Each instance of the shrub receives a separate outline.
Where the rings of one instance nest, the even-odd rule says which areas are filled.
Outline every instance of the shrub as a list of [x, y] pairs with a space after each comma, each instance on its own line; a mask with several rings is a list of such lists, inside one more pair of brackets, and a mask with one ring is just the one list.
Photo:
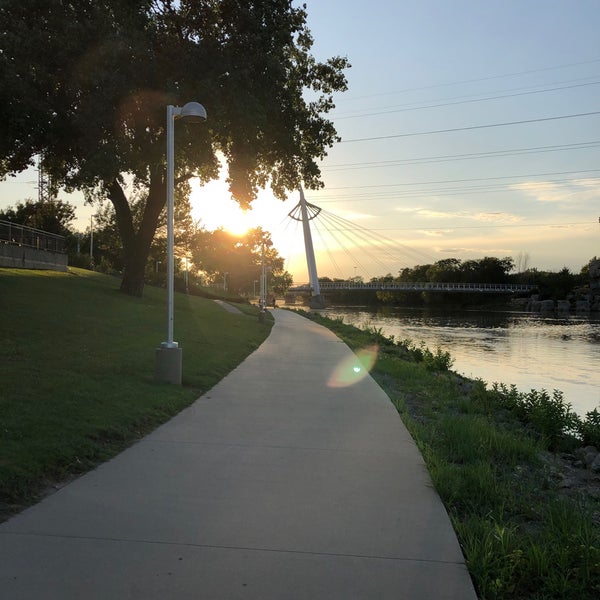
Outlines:
[[577, 432], [580, 422], [579, 417], [573, 412], [570, 404], [565, 402], [562, 393], [558, 390], [553, 391], [552, 397], [544, 390], [538, 391], [532, 390], [524, 396], [523, 402], [527, 420], [546, 441], [550, 449], [556, 449], [564, 435], [572, 435]]
[[[565, 402], [562, 392], [554, 390], [551, 397], [546, 390], [532, 390], [526, 393], [519, 392], [514, 385], [509, 387], [503, 384], [494, 383], [490, 392], [499, 406], [513, 412], [521, 422], [530, 425], [535, 432], [542, 438], [549, 449], [556, 450], [562, 445], [573, 443], [581, 431], [582, 421], [573, 410], [571, 404]], [[589, 430], [592, 435], [595, 428], [591, 424]], [[600, 426], [596, 428], [600, 434]]]
[[600, 412], [597, 408], [592, 411], [586, 413], [586, 418], [580, 422], [578, 430], [582, 440], [583, 445], [590, 445], [600, 449]]

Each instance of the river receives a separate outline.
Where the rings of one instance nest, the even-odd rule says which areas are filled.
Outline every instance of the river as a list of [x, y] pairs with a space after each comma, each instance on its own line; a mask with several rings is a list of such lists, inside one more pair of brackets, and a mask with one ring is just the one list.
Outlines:
[[560, 390], [576, 412], [581, 415], [600, 406], [600, 317], [572, 315], [558, 317], [527, 313], [478, 311], [434, 312], [429, 310], [398, 308], [330, 307], [321, 312], [332, 318], [342, 317], [344, 322], [360, 327], [367, 324], [398, 340], [409, 338], [418, 345], [422, 340], [433, 352], [438, 347], [450, 353], [454, 360], [452, 370], [471, 378], [480, 378], [489, 384], [496, 382], [515, 385], [519, 390], [527, 392], [533, 389]]

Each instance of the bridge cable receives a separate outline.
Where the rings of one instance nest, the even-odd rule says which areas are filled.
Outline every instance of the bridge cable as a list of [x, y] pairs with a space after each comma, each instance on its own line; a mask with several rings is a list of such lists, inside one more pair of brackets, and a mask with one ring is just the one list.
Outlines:
[[[384, 263], [375, 253], [370, 251], [369, 246], [373, 245], [373, 241], [372, 236], [365, 236], [362, 231], [354, 232], [354, 238], [347, 233], [348, 228], [344, 227], [342, 223], [331, 215], [326, 213], [323, 217], [328, 225], [327, 232], [336, 239], [338, 239], [333, 232], [337, 231], [354, 246], [358, 248], [376, 264], [384, 270], [389, 271], [389, 264]], [[370, 275], [369, 270], [365, 268], [363, 264], [353, 255], [348, 254], [366, 273]], [[389, 258], [391, 258], [394, 262], [398, 262], [398, 258], [387, 253]]]
[[[334, 240], [350, 260], [360, 266], [361, 270], [368, 273], [368, 271], [359, 259], [358, 259], [349, 251], [347, 247], [338, 237], [330, 227], [326, 229], [328, 235], [334, 239]], [[325, 236], [321, 233], [320, 228], [318, 230], [322, 241], [326, 247], [328, 252], [329, 252], [328, 246], [325, 240]], [[338, 266], [338, 275], [343, 276]], [[321, 216], [325, 217], [324, 220], [326, 220], [326, 214]], [[338, 264], [334, 261], [336, 265]]]

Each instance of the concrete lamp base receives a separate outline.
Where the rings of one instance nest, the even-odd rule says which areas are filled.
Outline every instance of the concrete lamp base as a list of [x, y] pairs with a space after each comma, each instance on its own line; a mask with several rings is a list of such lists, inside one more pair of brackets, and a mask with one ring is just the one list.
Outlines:
[[156, 381], [164, 383], [169, 383], [177, 385], [181, 385], [182, 381], [182, 349], [178, 347], [169, 347], [162, 345], [156, 349], [155, 368], [155, 377]]

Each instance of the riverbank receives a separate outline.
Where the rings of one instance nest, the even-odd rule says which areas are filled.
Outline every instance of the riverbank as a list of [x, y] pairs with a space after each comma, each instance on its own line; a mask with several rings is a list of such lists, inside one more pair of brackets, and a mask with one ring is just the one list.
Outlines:
[[[422, 452], [435, 486], [451, 517], [480, 598], [490, 599], [545, 598], [578, 599], [596, 598], [600, 592], [600, 477], [586, 466], [587, 455], [581, 449], [582, 441], [573, 435], [574, 414], [560, 397], [540, 393], [527, 395], [502, 386], [487, 390], [482, 382], [468, 379], [451, 372], [452, 360], [450, 354], [392, 340], [371, 328], [361, 330], [341, 322], [306, 313], [308, 317], [330, 328], [354, 350], [377, 344], [379, 351], [371, 373], [392, 400]], [[600, 415], [588, 422], [588, 442], [600, 438]]]
[[494, 310], [408, 309], [330, 306], [320, 314], [334, 318], [343, 318], [344, 322], [361, 328], [367, 324], [398, 340], [408, 338], [419, 344], [423, 341], [428, 348], [439, 347], [452, 353], [453, 369], [471, 379], [482, 379], [490, 385], [496, 382], [510, 382], [523, 392], [533, 389], [559, 390], [582, 418], [587, 412], [600, 407], [600, 375], [597, 368], [600, 358], [600, 320], [584, 315], [555, 316], [514, 311]]

